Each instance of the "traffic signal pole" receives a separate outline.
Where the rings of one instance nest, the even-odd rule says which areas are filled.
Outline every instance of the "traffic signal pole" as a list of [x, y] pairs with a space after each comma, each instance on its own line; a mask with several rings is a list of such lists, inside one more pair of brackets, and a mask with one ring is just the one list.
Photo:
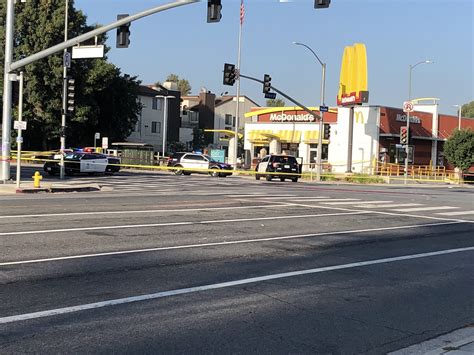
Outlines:
[[[65, 172], [64, 159], [64, 152], [66, 145], [66, 121], [67, 99], [67, 68], [66, 57], [68, 54], [68, 50], [69, 49], [65, 48], [63, 58], [63, 90], [62, 111], [61, 118], [60, 141], [60, 180], [64, 179]], [[69, 0], [65, 0], [65, 19], [64, 38], [65, 43], [68, 38], [68, 16]]]
[[[272, 85], [271, 89], [290, 101], [303, 109], [314, 116], [317, 120], [322, 120], [321, 116], [312, 110], [308, 108], [283, 92], [279, 90]], [[240, 74], [239, 75], [240, 77], [254, 81], [264, 84], [264, 81], [260, 80], [256, 78]]]
[[1, 159], [0, 180], [4, 183], [10, 179], [10, 168], [11, 148], [10, 143], [11, 127], [12, 105], [12, 82], [9, 77], [15, 71], [27, 65], [85, 41], [99, 35], [126, 24], [159, 12], [165, 11], [174, 8], [199, 2], [201, 0], [178, 0], [174, 2], [158, 6], [130, 16], [93, 30], [51, 47], [17, 61], [13, 63], [13, 46], [14, 24], [14, 0], [6, 0], [5, 44], [4, 69], [3, 111], [2, 112], [2, 144]]

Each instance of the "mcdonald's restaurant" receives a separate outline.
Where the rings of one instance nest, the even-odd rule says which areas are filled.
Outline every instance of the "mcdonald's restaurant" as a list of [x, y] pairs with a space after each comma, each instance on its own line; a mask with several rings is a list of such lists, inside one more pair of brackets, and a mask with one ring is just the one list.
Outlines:
[[[288, 107], [256, 108], [244, 115], [250, 122], [245, 124], [244, 147], [246, 154], [246, 162], [254, 164], [266, 154], [287, 154], [297, 156], [302, 162], [304, 171], [312, 170], [316, 161], [319, 134], [323, 133], [322, 158], [324, 171], [340, 173], [350, 171], [360, 173], [371, 173], [377, 164], [404, 164], [405, 148], [400, 142], [400, 128], [406, 126], [407, 114], [400, 108], [370, 105], [364, 106], [354, 106], [352, 134], [352, 147], [349, 151], [350, 114], [351, 109], [347, 107], [336, 107], [323, 114], [324, 123], [331, 128], [325, 132], [319, 132], [319, 121], [309, 113], [300, 108]], [[410, 115], [410, 136], [408, 160], [410, 164], [419, 165], [444, 166], [443, 145], [454, 129], [470, 127], [474, 130], [474, 119], [464, 118], [438, 113], [438, 99], [429, 98], [414, 100], [414, 111]], [[352, 157], [351, 166], [347, 166], [350, 153]], [[309, 108], [319, 114], [318, 108]]]
[[[245, 124], [244, 145], [244, 149], [246, 152], [246, 161], [253, 165], [266, 154], [279, 154], [283, 153], [301, 158], [304, 167], [308, 170], [307, 164], [312, 164], [316, 161], [317, 147], [320, 134], [323, 134], [322, 145], [322, 158], [327, 162], [330, 139], [330, 128], [325, 130], [328, 136], [324, 137], [324, 133], [319, 131], [319, 121], [311, 114], [297, 107], [273, 107], [271, 108], [256, 108], [245, 114], [248, 122], [249, 117], [252, 121]], [[332, 110], [324, 114], [324, 122], [330, 126], [337, 122], [337, 110]], [[309, 109], [319, 113], [318, 108], [310, 107]]]

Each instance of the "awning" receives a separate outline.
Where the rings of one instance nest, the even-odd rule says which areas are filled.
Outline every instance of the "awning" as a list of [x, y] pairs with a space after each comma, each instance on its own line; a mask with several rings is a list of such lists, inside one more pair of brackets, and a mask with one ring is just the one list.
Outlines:
[[278, 131], [266, 130], [253, 130], [248, 132], [247, 138], [251, 143], [260, 142], [268, 142], [272, 139], [276, 139], [281, 142], [286, 143], [300, 143], [301, 139], [302, 132], [298, 130], [282, 130]]
[[270, 138], [273, 138], [273, 132], [270, 130], [252, 130], [248, 132], [247, 139], [251, 142], [253, 143], [258, 142], [269, 142]]
[[288, 143], [300, 143], [301, 139], [302, 132], [298, 130], [284, 130], [276, 132], [276, 134], [281, 142]]

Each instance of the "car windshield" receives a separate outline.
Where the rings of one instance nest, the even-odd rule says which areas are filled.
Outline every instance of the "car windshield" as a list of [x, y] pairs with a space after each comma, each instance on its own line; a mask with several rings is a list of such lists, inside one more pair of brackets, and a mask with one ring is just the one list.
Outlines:
[[78, 160], [80, 160], [83, 155], [83, 154], [74, 153], [70, 153], [65, 155], [65, 159]]

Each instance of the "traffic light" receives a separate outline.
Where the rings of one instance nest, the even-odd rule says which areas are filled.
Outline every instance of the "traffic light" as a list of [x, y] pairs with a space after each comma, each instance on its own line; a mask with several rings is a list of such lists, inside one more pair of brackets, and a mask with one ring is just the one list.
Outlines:
[[324, 129], [323, 136], [324, 139], [327, 140], [330, 138], [330, 132], [331, 128], [330, 124], [324, 124], [324, 128], [322, 129]]
[[263, 93], [267, 94], [268, 93], [270, 92], [271, 88], [271, 79], [270, 75], [266, 74], [264, 76], [263, 89]]
[[404, 126], [400, 127], [400, 144], [406, 145], [407, 144], [408, 144], [409, 137], [408, 136], [408, 127]]
[[[128, 47], [130, 43], [129, 36], [130, 38], [130, 23], [127, 23], [117, 28], [116, 43], [116, 48], [128, 48]], [[120, 14], [118, 15], [117, 16], [117, 20], [130, 16], [127, 14]]]
[[236, 74], [235, 65], [233, 64], [224, 63], [224, 67], [223, 84], [226, 85], [233, 86], [235, 82], [236, 78]]
[[75, 79], [69, 77], [65, 80], [67, 80], [66, 85], [67, 83], [67, 110], [70, 114], [74, 111], [75, 107]]
[[221, 9], [222, 9], [221, 0], [208, 0], [207, 22], [209, 23], [220, 22], [221, 18], [222, 18]]
[[314, 4], [314, 8], [328, 8], [330, 4], [331, 0], [315, 0]]

